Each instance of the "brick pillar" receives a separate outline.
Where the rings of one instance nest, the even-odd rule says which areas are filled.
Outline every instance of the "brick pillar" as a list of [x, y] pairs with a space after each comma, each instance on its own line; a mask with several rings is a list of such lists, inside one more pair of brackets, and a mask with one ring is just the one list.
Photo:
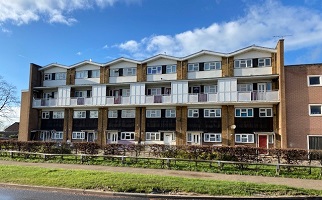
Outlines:
[[235, 144], [235, 138], [234, 138], [235, 131], [236, 130], [232, 129], [232, 125], [235, 125], [235, 119], [234, 110], [234, 106], [232, 105], [223, 105], [222, 108], [222, 144], [225, 146], [234, 146]]
[[271, 53], [271, 62], [272, 70], [272, 74], [278, 74], [276, 62], [276, 53]]
[[67, 85], [75, 85], [75, 72], [76, 74], [75, 68], [71, 68], [73, 69], [67, 69], [66, 84]]
[[106, 143], [106, 136], [105, 132], [107, 129], [107, 119], [108, 121], [107, 114], [107, 108], [99, 108], [98, 113], [98, 128], [97, 143], [102, 146], [104, 146]]
[[185, 106], [177, 106], [176, 109], [176, 145], [182, 145], [186, 144], [186, 140], [187, 124], [187, 107]]
[[68, 140], [72, 141], [72, 133], [73, 129], [72, 131], [73, 125], [73, 109], [71, 108], [65, 108], [64, 115], [64, 123], [63, 134], [64, 132], [63, 141], [66, 142]]
[[104, 66], [106, 67], [101, 67], [100, 70], [100, 84], [105, 84], [109, 83], [109, 68], [111, 67], [107, 66]]
[[135, 141], [142, 142], [140, 141], [145, 141], [146, 122], [146, 108], [144, 107], [136, 107], [135, 118]]
[[[279, 110], [277, 105], [273, 105], [273, 131], [276, 133], [280, 132], [279, 131], [279, 127], [278, 110]], [[275, 139], [274, 143], [274, 147], [276, 148], [280, 148], [281, 146], [281, 141], [280, 139], [279, 134], [275, 134], [274, 141]]]
[[186, 60], [184, 61], [177, 61], [177, 80], [185, 80], [187, 79], [188, 67], [188, 61]]
[[139, 65], [141, 64], [137, 64], [137, 82], [145, 82], [147, 79], [147, 63], [142, 63], [144, 64]]
[[234, 57], [222, 57], [222, 77], [233, 77], [234, 75]]

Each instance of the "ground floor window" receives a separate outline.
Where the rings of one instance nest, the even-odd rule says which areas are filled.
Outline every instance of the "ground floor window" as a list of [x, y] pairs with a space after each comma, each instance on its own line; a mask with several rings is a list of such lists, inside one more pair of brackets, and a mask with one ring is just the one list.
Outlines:
[[133, 132], [121, 132], [121, 140], [134, 140], [135, 138], [135, 133]]
[[235, 134], [235, 142], [238, 143], [254, 143], [254, 135], [252, 134]]
[[58, 131], [56, 132], [52, 132], [51, 138], [54, 139], [63, 139], [63, 132], [62, 131]]
[[316, 136], [310, 135], [312, 136], [308, 136], [308, 149], [311, 150], [322, 150], [322, 135], [320, 136]]
[[204, 133], [204, 142], [221, 142], [221, 134], [219, 133]]
[[160, 132], [146, 132], [146, 140], [160, 140]]
[[85, 139], [85, 132], [73, 132], [72, 135], [72, 139]]

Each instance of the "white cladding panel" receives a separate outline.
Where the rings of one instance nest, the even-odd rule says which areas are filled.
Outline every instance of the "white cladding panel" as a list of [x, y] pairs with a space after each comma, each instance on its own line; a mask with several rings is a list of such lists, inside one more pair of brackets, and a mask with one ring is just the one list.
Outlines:
[[145, 102], [145, 84], [143, 83], [135, 83], [130, 85], [130, 98], [131, 96], [130, 103], [133, 104], [144, 104]]
[[166, 65], [170, 65], [177, 64], [177, 62], [178, 61], [169, 59], [161, 58], [156, 60], [155, 60], [147, 63], [147, 66], [153, 66]]
[[110, 65], [110, 69], [121, 68], [131, 68], [135, 67], [136, 69], [137, 65], [138, 64], [125, 61], [123, 61], [121, 62]]
[[133, 82], [137, 82], [137, 76], [121, 76], [119, 77], [109, 77], [109, 83], [120, 83]]
[[213, 70], [209, 71], [202, 71], [192, 72], [188, 72], [188, 79], [194, 79], [209, 78], [218, 77], [222, 77], [222, 70]]
[[92, 86], [92, 105], [105, 105], [106, 101], [106, 85], [96, 85]]
[[218, 56], [210, 55], [205, 54], [207, 55], [201, 55], [197, 57], [192, 58], [188, 60], [188, 63], [196, 63], [203, 62], [218, 61], [222, 61], [222, 57]]
[[59, 67], [51, 67], [53, 68], [46, 69], [42, 72], [47, 73], [51, 73], [66, 72], [67, 74], [67, 69]]
[[222, 79], [218, 80], [218, 89], [219, 101], [223, 102], [232, 101], [237, 101], [237, 79]]
[[90, 70], [98, 70], [101, 68], [99, 66], [88, 64], [78, 67], [77, 66], [75, 70], [77, 71]]
[[59, 87], [58, 90], [58, 106], [61, 106], [70, 105], [70, 95], [71, 87], [65, 86], [67, 87]]
[[43, 82], [43, 86], [48, 87], [57, 86], [61, 86], [66, 85], [66, 80], [44, 80]]
[[188, 101], [188, 82], [184, 81], [181, 81], [177, 82], [171, 82], [172, 102], [173, 103], [187, 103]]
[[271, 52], [258, 51], [252, 50], [254, 51], [250, 51], [234, 56], [234, 59], [243, 59], [254, 58], [258, 58], [271, 57]]
[[86, 78], [82, 79], [75, 79], [75, 85], [79, 85], [90, 84], [99, 84], [100, 82], [100, 78]]
[[234, 69], [234, 76], [246, 76], [259, 75], [263, 75], [272, 74], [272, 67], [257, 67], [255, 68], [246, 68]]
[[177, 78], [177, 73], [172, 73], [174, 74], [161, 74], [147, 75], [147, 81], [157, 81], [172, 80], [176, 80]]

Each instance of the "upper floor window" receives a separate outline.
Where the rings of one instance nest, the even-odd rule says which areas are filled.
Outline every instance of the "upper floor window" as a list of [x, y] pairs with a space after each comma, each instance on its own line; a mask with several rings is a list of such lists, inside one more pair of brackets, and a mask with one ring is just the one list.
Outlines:
[[147, 90], [147, 95], [161, 95], [161, 88], [150, 88], [148, 89]]
[[188, 71], [199, 71], [199, 63], [191, 63], [189, 64], [188, 65]]
[[121, 117], [124, 118], [135, 118], [135, 110], [122, 110], [122, 112]]
[[76, 71], [75, 78], [78, 79], [93, 78], [99, 78], [100, 76], [100, 70], [85, 70], [81, 71]]
[[44, 80], [66, 80], [66, 72], [61, 72], [57, 73], [45, 73], [44, 76]]
[[254, 135], [252, 134], [235, 134], [235, 142], [238, 143], [254, 143]]
[[52, 80], [52, 74], [51, 73], [48, 73], [44, 74], [44, 80]]
[[253, 117], [253, 108], [235, 108], [235, 117]]
[[321, 105], [317, 104], [313, 105], [309, 105], [309, 110], [310, 116], [322, 116], [322, 103]]
[[88, 77], [88, 71], [76, 71], [75, 78], [78, 79], [83, 79]]
[[308, 85], [311, 86], [322, 86], [322, 76], [316, 75], [318, 76], [308, 76]]
[[176, 73], [176, 65], [167, 65], [166, 68], [166, 74]]
[[248, 68], [252, 67], [252, 59], [247, 59], [243, 60], [235, 60], [234, 63], [234, 67], [237, 68]]
[[166, 118], [175, 118], [176, 116], [176, 110], [174, 109], [166, 109]]
[[135, 76], [136, 74], [136, 68], [124, 68], [124, 76]]
[[273, 117], [273, 113], [272, 108], [259, 108], [259, 117]]
[[90, 118], [98, 118], [98, 111], [97, 110], [95, 111], [90, 111]]
[[199, 116], [199, 109], [188, 109], [188, 117], [191, 118], [198, 118]]
[[74, 96], [77, 97], [85, 97], [87, 92], [88, 91], [75, 91]]
[[146, 117], [149, 118], [161, 118], [161, 110], [146, 110]]
[[237, 84], [237, 91], [252, 91], [253, 89], [253, 84]]
[[125, 97], [129, 97], [130, 95], [130, 89], [122, 89], [122, 96]]
[[76, 118], [86, 118], [86, 111], [74, 111], [74, 113], [73, 117]]
[[50, 112], [48, 111], [43, 111], [42, 114], [42, 119], [49, 119], [50, 117]]
[[205, 85], [204, 88], [204, 93], [217, 93], [217, 85]]
[[110, 69], [110, 76], [113, 77], [118, 77], [119, 75], [119, 69]]
[[262, 67], [271, 66], [271, 58], [259, 58], [258, 61], [258, 67]]
[[204, 109], [204, 117], [208, 118], [221, 117], [221, 109]]
[[64, 72], [58, 72], [60, 73], [56, 73], [55, 78], [56, 76], [56, 80], [66, 80], [66, 73]]
[[116, 110], [109, 110], [108, 113], [108, 118], [117, 118], [118, 116], [118, 111]]
[[208, 63], [204, 63], [204, 69], [205, 71], [214, 70], [220, 70], [221, 68], [221, 62], [206, 62]]
[[64, 117], [64, 111], [54, 111], [53, 114], [53, 119], [63, 119]]
[[100, 76], [100, 70], [92, 70], [91, 72], [91, 76], [90, 74], [90, 70], [89, 73], [89, 77], [87, 78], [99, 78]]
[[150, 66], [148, 67], [147, 68], [147, 74], [162, 74], [162, 66]]

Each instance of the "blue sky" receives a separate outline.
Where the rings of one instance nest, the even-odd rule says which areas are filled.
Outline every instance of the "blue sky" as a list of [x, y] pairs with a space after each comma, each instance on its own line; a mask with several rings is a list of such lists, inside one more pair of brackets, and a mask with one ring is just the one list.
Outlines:
[[287, 1], [267, 0], [125, 0], [0, 0], [0, 56], [1, 60], [0, 73], [3, 78], [16, 86], [20, 98], [20, 90], [28, 88], [30, 62], [44, 66], [55, 62], [65, 65], [70, 65], [89, 59], [99, 63], [105, 63], [120, 57], [124, 57], [141, 60], [157, 54], [166, 52], [168, 55], [183, 56], [205, 49], [225, 53], [231, 52], [254, 44], [274, 48], [280, 35], [285, 37], [285, 64], [322, 63], [322, 0], [291, 0]]

